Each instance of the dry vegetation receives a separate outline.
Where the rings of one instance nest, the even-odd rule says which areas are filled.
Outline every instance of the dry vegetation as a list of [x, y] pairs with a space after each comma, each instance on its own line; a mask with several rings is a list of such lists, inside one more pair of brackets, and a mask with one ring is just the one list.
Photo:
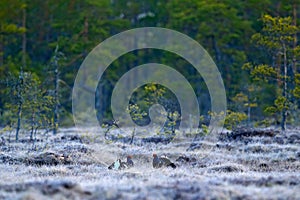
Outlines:
[[[224, 133], [213, 139], [212, 137], [200, 138], [196, 141], [186, 141], [166, 143], [165, 140], [136, 138], [132, 145], [122, 142], [127, 140], [122, 138], [117, 142], [104, 141], [101, 132], [96, 134], [94, 130], [84, 130], [66, 129], [61, 131], [55, 136], [40, 134], [38, 140], [34, 143], [27, 140], [24, 135], [19, 142], [9, 141], [8, 133], [1, 134], [0, 143], [0, 199], [146, 199], [263, 199], [300, 199], [300, 129], [295, 129], [282, 133], [272, 130], [264, 130], [256, 131], [242, 130], [232, 133]], [[175, 162], [178, 167], [174, 170], [170, 168], [158, 169], [152, 169], [152, 152], [167, 154]], [[107, 166], [119, 156], [123, 161], [128, 154], [133, 155], [133, 159], [136, 164], [134, 168], [120, 171], [107, 170]]]

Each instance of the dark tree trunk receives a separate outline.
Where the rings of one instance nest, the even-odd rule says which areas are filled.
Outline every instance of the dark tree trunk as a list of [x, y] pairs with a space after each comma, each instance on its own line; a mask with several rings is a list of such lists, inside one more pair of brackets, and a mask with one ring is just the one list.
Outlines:
[[1, 32], [0, 34], [0, 66], [2, 67], [4, 63], [4, 41], [3, 37], [5, 36], [1, 35]]
[[58, 59], [59, 61], [58, 52], [58, 44], [55, 51], [54, 62], [54, 106], [53, 111], [54, 115], [53, 124], [53, 133], [54, 135], [57, 134], [58, 129], [59, 113], [59, 95], [58, 97], [59, 91], [59, 72]]
[[18, 141], [20, 128], [21, 126], [22, 113], [23, 105], [23, 97], [22, 93], [23, 87], [23, 68], [21, 65], [20, 69], [20, 73], [19, 78], [17, 85], [17, 89], [18, 105], [18, 109], [17, 113], [18, 119], [17, 119], [16, 136], [16, 141]]
[[283, 80], [284, 82], [283, 93], [283, 97], [285, 97], [284, 107], [282, 111], [281, 130], [282, 128], [283, 132], [286, 128], [286, 123], [287, 111], [286, 107], [287, 95], [287, 70], [288, 72], [287, 67], [287, 53], [285, 44], [284, 41], [282, 45], [283, 47], [283, 53], [284, 61], [283, 59], [284, 65], [284, 76]]
[[18, 141], [20, 128], [21, 126], [22, 111], [22, 106], [23, 104], [21, 99], [20, 98], [18, 105], [18, 114], [17, 112], [18, 117], [17, 121], [16, 134], [16, 141]]
[[134, 143], [133, 142], [135, 135], [135, 126], [132, 132], [130, 143], [130, 145]]
[[26, 48], [27, 44], [26, 29], [26, 17], [27, 19], [26, 12], [26, 8], [24, 8], [23, 11], [23, 13], [22, 26], [25, 30], [22, 36], [22, 63], [23, 67], [26, 67]]
[[33, 136], [35, 121], [35, 113], [34, 110], [31, 116], [31, 127], [30, 140], [32, 141], [33, 140]]
[[[20, 128], [21, 126], [22, 111], [23, 105], [22, 86], [23, 88], [23, 69], [26, 65], [26, 45], [27, 41], [26, 36], [26, 31], [25, 31], [22, 36], [22, 65], [20, 71], [19, 81], [18, 86], [18, 114], [17, 112], [18, 117], [16, 131], [16, 141], [18, 141]], [[26, 29], [26, 10], [24, 7], [23, 12], [22, 27]]]
[[57, 132], [58, 128], [59, 112], [58, 114], [59, 107], [58, 92], [59, 88], [58, 79], [59, 75], [58, 77], [58, 70], [56, 67], [55, 72], [55, 84], [54, 99], [55, 103], [54, 108], [54, 123], [53, 134], [55, 135]]
[[[297, 24], [297, 5], [295, 2], [293, 5], [293, 24], [296, 28]], [[295, 74], [296, 72], [296, 65], [297, 59], [295, 53], [293, 55], [292, 65], [292, 69]], [[297, 32], [295, 32], [294, 37], [293, 45], [293, 49], [296, 49], [297, 45]]]

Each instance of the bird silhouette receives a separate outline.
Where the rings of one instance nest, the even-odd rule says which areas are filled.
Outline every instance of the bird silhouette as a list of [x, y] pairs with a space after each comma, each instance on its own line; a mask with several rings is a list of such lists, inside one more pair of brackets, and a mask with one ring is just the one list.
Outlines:
[[121, 164], [120, 168], [122, 169], [126, 169], [130, 168], [134, 166], [134, 164], [132, 160], [132, 156], [128, 155], [130, 156], [127, 156], [127, 161], [125, 162], [121, 162]]
[[118, 159], [109, 166], [108, 169], [112, 169], [117, 170], [127, 169], [132, 167], [134, 166], [134, 162], [132, 160], [132, 156], [128, 155], [130, 156], [127, 156], [127, 160], [126, 162], [122, 162], [121, 159]]
[[171, 162], [169, 158], [165, 156], [162, 156], [158, 157], [157, 154], [154, 153], [153, 156], [153, 168], [169, 167], [172, 167], [174, 170], [176, 167], [176, 165], [172, 162]]
[[116, 161], [111, 164], [108, 168], [109, 169], [119, 170], [121, 166], [121, 161], [122, 160], [118, 159]]
[[130, 155], [128, 156], [127, 157], [127, 163], [128, 167], [133, 167], [134, 166], [134, 162], [132, 160], [132, 156]]

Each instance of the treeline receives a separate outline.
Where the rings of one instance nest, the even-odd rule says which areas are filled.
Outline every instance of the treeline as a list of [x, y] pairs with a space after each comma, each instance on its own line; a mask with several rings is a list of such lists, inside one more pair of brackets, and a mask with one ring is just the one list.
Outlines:
[[[0, 0], [0, 7], [0, 119], [0, 127], [27, 127], [33, 135], [35, 129], [42, 128], [57, 129], [58, 125], [72, 125], [72, 89], [77, 71], [83, 60], [93, 48], [105, 39], [124, 30], [146, 26], [170, 28], [186, 34], [200, 43], [210, 54], [221, 72], [227, 92], [229, 114], [228, 125], [247, 118], [249, 124], [259, 123], [280, 125], [284, 129], [286, 123], [298, 126], [300, 87], [300, 63], [299, 28], [300, 0], [252, 0], [248, 1], [232, 0], [146, 0], [30, 0]], [[206, 116], [210, 108], [210, 98], [205, 83], [188, 62], [174, 54], [157, 50], [146, 49], [128, 53], [113, 62], [98, 85], [96, 107], [100, 123], [111, 118], [110, 97], [115, 84], [124, 73], [135, 66], [151, 62], [161, 63], [173, 67], [183, 74], [191, 84], [199, 98], [201, 114]], [[150, 98], [154, 89], [161, 90], [160, 85], [149, 89], [149, 85], [138, 90], [131, 99], [134, 104], [140, 98]], [[151, 103], [164, 102], [169, 105], [168, 99], [174, 99], [174, 95], [165, 88], [165, 97], [155, 100]], [[176, 100], [172, 100], [172, 105], [166, 111], [174, 112], [180, 110]], [[144, 110], [152, 104], [148, 102], [139, 106]]]

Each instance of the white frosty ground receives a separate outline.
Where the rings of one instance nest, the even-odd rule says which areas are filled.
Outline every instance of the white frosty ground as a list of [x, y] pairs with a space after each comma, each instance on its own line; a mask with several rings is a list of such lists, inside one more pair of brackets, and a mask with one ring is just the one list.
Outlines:
[[[221, 199], [235, 198], [246, 199], [300, 199], [300, 138], [298, 130], [289, 131], [285, 134], [280, 133], [273, 137], [249, 137], [236, 140], [221, 140], [211, 141], [201, 140], [197, 142], [196, 147], [192, 150], [186, 151], [190, 144], [187, 140], [182, 143], [157, 144], [153, 143], [143, 143], [138, 140], [132, 145], [120, 142], [108, 142], [102, 140], [101, 133], [95, 134], [95, 130], [64, 129], [56, 136], [50, 136], [42, 142], [37, 142], [34, 150], [31, 143], [26, 142], [22, 143], [7, 142], [8, 133], [3, 135], [6, 139], [5, 144], [0, 145], [0, 199], [113, 199], [210, 199], [214, 198]], [[67, 164], [62, 163], [57, 165], [45, 165], [28, 164], [24, 160], [45, 152], [52, 152], [70, 156], [71, 162]], [[175, 161], [178, 166], [175, 170], [167, 168], [157, 169], [152, 168], [152, 152], [165, 153], [174, 161], [183, 155], [188, 158], [196, 158], [192, 161]], [[125, 159], [128, 154], [133, 155], [133, 159], [136, 164], [135, 168], [119, 171], [112, 171], [107, 169], [108, 165], [117, 158]], [[278, 143], [280, 137], [283, 142]], [[61, 183], [73, 183], [71, 185]]]

